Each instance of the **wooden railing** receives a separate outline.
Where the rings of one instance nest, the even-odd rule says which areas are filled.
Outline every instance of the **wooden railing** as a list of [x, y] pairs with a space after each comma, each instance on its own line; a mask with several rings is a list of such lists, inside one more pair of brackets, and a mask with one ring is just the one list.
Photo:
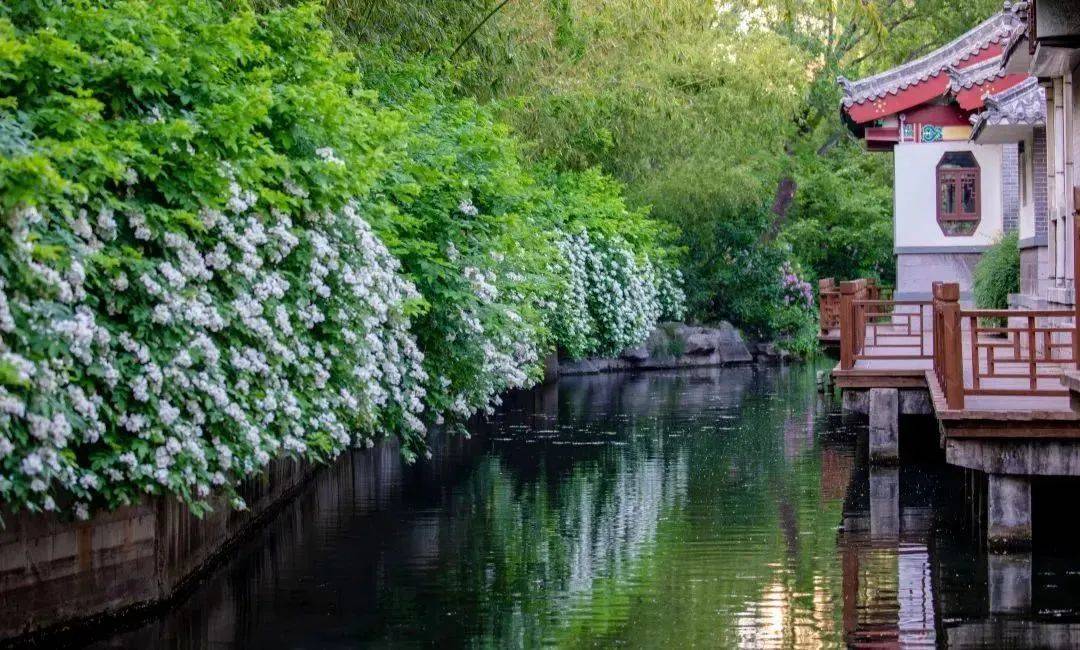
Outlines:
[[839, 288], [840, 298], [839, 316], [841, 337], [840, 346], [842, 369], [851, 369], [859, 359], [931, 359], [931, 352], [927, 334], [930, 320], [930, 301], [897, 301], [884, 297], [892, 295], [871, 279], [859, 279], [841, 283]]
[[856, 336], [854, 359], [902, 360], [911, 359], [932, 359], [932, 344], [930, 340], [930, 331], [932, 319], [932, 301], [867, 299], [853, 300], [855, 332], [862, 334]]
[[856, 360], [856, 355], [861, 351], [865, 336], [865, 328], [859, 328], [856, 323], [855, 306], [856, 301], [868, 300], [869, 292], [867, 279], [859, 279], [840, 283], [840, 365], [841, 369], [846, 370], [853, 368]]
[[1073, 310], [964, 310], [959, 306], [959, 286], [955, 283], [933, 283], [933, 367], [949, 409], [964, 409], [966, 396], [1063, 396], [1068, 394], [1058, 381], [1063, 370], [1076, 364], [1076, 324], [1062, 322], [1075, 316]]
[[934, 282], [932, 286], [933, 304], [933, 325], [932, 329], [933, 349], [933, 370], [944, 395], [948, 408], [961, 410], [964, 406], [964, 394], [962, 332], [960, 322], [959, 287], [957, 283]]
[[818, 281], [819, 291], [819, 324], [821, 333], [826, 334], [839, 328], [840, 292], [833, 278], [825, 278]]
[[[819, 279], [819, 321], [821, 333], [827, 334], [840, 328], [840, 316], [841, 294], [840, 289], [834, 278]], [[865, 292], [860, 294], [865, 300], [875, 300], [891, 298], [891, 289], [883, 288], [878, 285], [874, 279], [862, 279], [853, 281], [863, 283], [860, 290]]]

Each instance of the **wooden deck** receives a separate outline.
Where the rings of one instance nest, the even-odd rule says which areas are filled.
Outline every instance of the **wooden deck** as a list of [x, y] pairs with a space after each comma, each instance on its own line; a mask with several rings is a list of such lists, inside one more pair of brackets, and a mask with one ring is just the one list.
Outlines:
[[[941, 393], [941, 403], [935, 403], [935, 410], [944, 413], [950, 419], [983, 415], [1018, 414], [1028, 413], [1044, 418], [1080, 420], [1080, 416], [1074, 413], [1068, 395], [966, 395], [964, 408], [959, 410], [948, 409], [933, 367], [933, 358], [891, 358], [905, 353], [915, 357], [920, 350], [917, 343], [909, 347], [899, 348], [879, 348], [867, 346], [864, 357], [856, 360], [853, 368], [844, 371], [838, 363], [833, 372], [835, 384], [842, 389], [897, 388], [922, 388]], [[991, 390], [1023, 390], [1031, 386], [1028, 377], [983, 377], [980, 382], [983, 388]], [[1062, 388], [1060, 376], [1036, 378], [1037, 389], [1049, 391]], [[1020, 375], [1028, 364], [1021, 362], [998, 362], [996, 366], [999, 372]], [[964, 388], [973, 389], [973, 367], [970, 354], [964, 354]], [[1046, 369], [1047, 374], [1060, 375], [1071, 368], [1071, 364], [1063, 364], [1056, 370]], [[970, 349], [969, 336], [965, 336], [965, 351]]]
[[[843, 284], [847, 291], [839, 308], [842, 332], [841, 361], [832, 373], [836, 386], [843, 390], [887, 388], [928, 390], [944, 437], [1080, 438], [1080, 413], [1074, 410], [1061, 377], [1075, 370], [1075, 325], [1061, 323], [1062, 312], [996, 312], [960, 309], [956, 300], [958, 292], [954, 284], [939, 296], [953, 299], [908, 303], [866, 299]], [[990, 317], [1002, 318], [988, 325]]]

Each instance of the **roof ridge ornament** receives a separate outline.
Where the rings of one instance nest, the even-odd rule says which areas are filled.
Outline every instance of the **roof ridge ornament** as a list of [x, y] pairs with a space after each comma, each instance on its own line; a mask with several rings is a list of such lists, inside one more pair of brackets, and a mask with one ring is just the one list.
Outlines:
[[1046, 121], [1045, 91], [1035, 77], [1030, 77], [1020, 83], [996, 94], [986, 94], [983, 98], [985, 110], [969, 117], [973, 127], [971, 139], [975, 141], [986, 126], [1001, 125], [1024, 126], [1044, 126]]

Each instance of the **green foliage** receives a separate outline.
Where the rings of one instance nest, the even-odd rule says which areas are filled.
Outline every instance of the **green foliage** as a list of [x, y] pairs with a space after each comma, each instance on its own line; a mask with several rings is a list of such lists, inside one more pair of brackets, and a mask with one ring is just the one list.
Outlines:
[[[452, 60], [445, 59], [496, 3], [413, 3], [400, 0], [341, 0], [331, 3], [328, 19], [346, 42], [388, 48], [396, 56], [421, 55], [447, 64], [441, 71], [457, 80], [459, 93], [489, 102], [532, 143], [528, 151], [565, 169], [601, 168], [625, 183], [630, 207], [649, 206], [657, 220], [679, 227], [681, 248], [690, 252], [683, 270], [694, 297], [691, 317], [701, 320], [728, 318], [760, 336], [773, 336], [779, 305], [763, 306], [765, 273], [743, 281], [738, 270], [724, 267], [743, 255], [749, 268], [768, 268], [791, 256], [811, 278], [869, 276], [892, 282], [891, 155], [863, 153], [836, 117], [840, 93], [836, 76], [863, 77], [918, 56], [962, 32], [1001, 7], [992, 0], [956, 4], [942, 0], [852, 2], [767, 0], [717, 4], [708, 0], [558, 0], [514, 0], [499, 9]], [[773, 206], [785, 178], [796, 186], [794, 204], [778, 214], [761, 213], [761, 206]], [[738, 245], [762, 250], [740, 251]]]
[[866, 154], [855, 142], [846, 142], [838, 146], [828, 158], [823, 159], [811, 153], [800, 155], [797, 177], [799, 189], [791, 210], [790, 221], [781, 234], [781, 240], [791, 247], [795, 257], [814, 279], [829, 277], [840, 279], [873, 277], [888, 285], [895, 281], [892, 230], [892, 156], [885, 154]]
[[1014, 232], [1002, 236], [987, 250], [982, 255], [973, 272], [973, 291], [977, 307], [985, 309], [1008, 309], [1008, 294], [1020, 292], [1020, 259], [1018, 235]]
[[763, 208], [744, 212], [740, 218], [720, 219], [711, 224], [712, 230], [699, 230], [689, 242], [689, 277], [694, 280], [687, 282], [687, 300], [689, 308], [706, 320], [728, 318], [741, 325], [749, 336], [760, 339], [778, 339], [793, 342], [793, 349], [800, 352], [812, 350], [816, 345], [816, 334], [809, 336], [816, 318], [815, 305], [794, 301], [785, 288], [783, 280], [785, 263], [791, 252], [780, 245], [763, 243], [762, 238], [772, 213]]
[[640, 343], [663, 311], [682, 308], [666, 232], [640, 210], [626, 209], [621, 186], [595, 170], [556, 175], [525, 160], [518, 141], [490, 107], [454, 97], [436, 69], [420, 61], [388, 66], [383, 50], [342, 52], [322, 25], [323, 6], [308, 4], [256, 11], [211, 0], [119, 0], [112, 2], [18, 2], [0, 10], [0, 214], [0, 497], [8, 504], [46, 511], [69, 505], [82, 517], [90, 506], [128, 504], [143, 494], [173, 494], [201, 513], [214, 491], [231, 496], [237, 483], [281, 455], [327, 460], [349, 446], [396, 434], [408, 459], [424, 452], [426, 426], [450, 418], [460, 421], [538, 376], [540, 357], [562, 341], [553, 326], [572, 280], [558, 244], [571, 235], [593, 230], [619, 262], [591, 269], [584, 289], [634, 287], [622, 304], [633, 308], [598, 311], [588, 352]]
[[88, 504], [116, 506], [150, 494], [173, 493], [201, 513], [213, 488], [231, 495], [235, 484], [281, 454], [324, 460], [376, 436], [398, 435], [410, 455], [423, 448], [420, 398], [426, 381], [408, 321], [418, 297], [355, 206], [390, 169], [387, 155], [400, 127], [392, 114], [376, 110], [349, 64], [350, 58], [334, 50], [314, 5], [257, 15], [205, 0], [127, 1], [14, 3], [0, 11], [0, 50], [19, 53], [0, 64], [0, 121], [19, 143], [0, 162], [0, 208], [5, 216], [0, 245], [3, 291], [0, 312], [3, 358], [17, 374], [0, 396], [0, 494], [6, 503], [50, 511], [65, 503], [84, 516]]

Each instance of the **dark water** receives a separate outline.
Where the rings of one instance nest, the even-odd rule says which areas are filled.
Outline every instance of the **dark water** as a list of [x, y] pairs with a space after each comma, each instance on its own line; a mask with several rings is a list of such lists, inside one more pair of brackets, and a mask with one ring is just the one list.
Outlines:
[[1070, 647], [1080, 634], [1080, 563], [1070, 535], [1045, 535], [1036, 519], [1036, 538], [1049, 540], [1032, 555], [988, 557], [979, 539], [980, 481], [940, 463], [932, 422], [906, 428], [901, 469], [872, 469], [867, 466], [865, 425], [844, 418], [814, 390], [813, 367], [772, 370], [733, 369], [573, 378], [514, 398], [471, 439], [442, 443], [429, 463], [404, 468], [391, 447], [357, 454], [326, 471], [233, 559], [164, 616], [99, 642], [98, 647], [259, 648], [627, 646], [636, 647], [808, 647], [920, 645]]

